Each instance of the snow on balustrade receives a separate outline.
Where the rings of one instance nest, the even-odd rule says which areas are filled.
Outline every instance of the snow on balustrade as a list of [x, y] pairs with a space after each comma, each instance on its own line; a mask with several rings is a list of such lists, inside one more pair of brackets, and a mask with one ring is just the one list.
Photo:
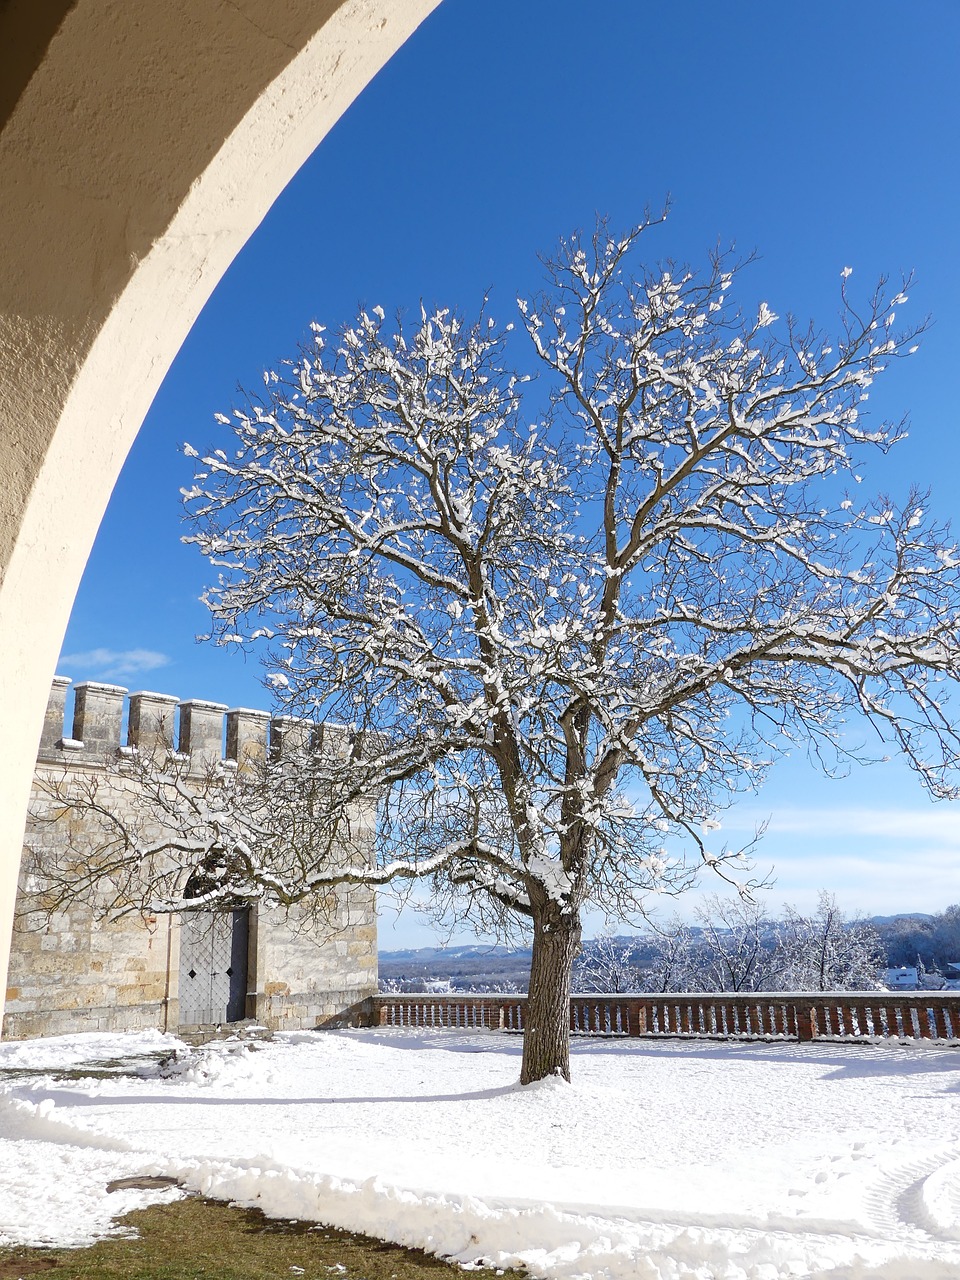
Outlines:
[[[960, 1042], [960, 993], [895, 993], [881, 991], [848, 993], [735, 993], [640, 995], [574, 995], [570, 1001], [570, 1026], [573, 1034], [583, 1036], [665, 1037], [757, 1040], [823, 1040], [850, 1042], [869, 1040], [930, 1040], [948, 1043]], [[373, 1023], [388, 1026], [523, 1031], [526, 996], [475, 996], [465, 993], [446, 996], [379, 995], [372, 1000]]]

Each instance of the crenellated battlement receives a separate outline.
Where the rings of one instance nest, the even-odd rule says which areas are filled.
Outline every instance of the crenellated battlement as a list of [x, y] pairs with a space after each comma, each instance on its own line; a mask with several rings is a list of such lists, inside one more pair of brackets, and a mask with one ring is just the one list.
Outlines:
[[[96, 796], [134, 830], [151, 826], [149, 776], [142, 780], [130, 757], [163, 758], [176, 751], [189, 784], [203, 785], [206, 769], [221, 761], [239, 771], [267, 759], [296, 760], [304, 748], [334, 761], [354, 749], [355, 736], [345, 727], [212, 702], [91, 681], [77, 683], [71, 721], [68, 677], [56, 675], [52, 683], [31, 796], [3, 1030], [5, 1037], [217, 1024], [248, 1016], [276, 1030], [321, 1026], [376, 992], [376, 919], [373, 887], [362, 885], [331, 887], [319, 900], [285, 911], [264, 902], [212, 912], [143, 916], [127, 910], [112, 916], [115, 886], [109, 875], [89, 893], [46, 899], [45, 867], [82, 880], [86, 862], [103, 867], [105, 831], [111, 859], [117, 853], [99, 813], [70, 808], [66, 798]], [[356, 857], [360, 840], [366, 857], [374, 852], [376, 804], [352, 804], [343, 854]], [[132, 881], [132, 901], [140, 890]]]
[[[132, 692], [119, 685], [87, 681], [76, 684], [72, 728], [66, 731], [66, 700], [71, 678], [59, 675], [53, 678], [38, 755], [39, 763], [103, 765], [132, 750], [147, 754], [174, 750], [191, 758], [191, 767], [204, 767], [221, 759], [242, 765], [308, 746], [325, 753], [340, 754], [349, 740], [348, 730], [290, 716], [271, 717], [271, 713], [198, 699], [180, 700], [174, 695], [145, 691]], [[122, 732], [126, 712], [126, 742]]]

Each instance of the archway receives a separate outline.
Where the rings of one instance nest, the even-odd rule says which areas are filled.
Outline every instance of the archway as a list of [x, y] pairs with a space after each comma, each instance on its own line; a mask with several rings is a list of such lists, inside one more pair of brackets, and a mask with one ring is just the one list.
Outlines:
[[218, 0], [199, 6], [185, 0], [144, 7], [119, 0], [8, 0], [0, 9], [0, 48], [13, 66], [0, 68], [6, 96], [0, 98], [0, 239], [6, 255], [0, 287], [0, 432], [3, 438], [3, 483], [0, 490], [0, 663], [4, 731], [0, 738], [0, 977], [5, 975], [26, 804], [50, 681], [77, 585], [116, 477], [153, 396], [190, 326], [227, 267], [285, 185], [372, 76], [440, 2], [436, 0]]

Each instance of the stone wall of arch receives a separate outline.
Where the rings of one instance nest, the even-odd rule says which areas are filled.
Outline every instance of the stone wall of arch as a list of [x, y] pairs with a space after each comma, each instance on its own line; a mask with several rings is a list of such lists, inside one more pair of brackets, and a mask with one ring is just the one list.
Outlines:
[[113, 485], [150, 402], [193, 321], [223, 273], [285, 185], [362, 88], [440, 0], [164, 0], [163, 4], [133, 5], [123, 0], [8, 0], [0, 9], [0, 78], [6, 88], [0, 98], [0, 459], [0, 711], [0, 976], [4, 976], [27, 800], [49, 685], [77, 586]]

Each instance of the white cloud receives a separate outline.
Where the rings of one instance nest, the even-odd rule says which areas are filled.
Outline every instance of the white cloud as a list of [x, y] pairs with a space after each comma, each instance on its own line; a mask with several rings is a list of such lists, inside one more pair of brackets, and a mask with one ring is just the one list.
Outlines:
[[765, 812], [761, 809], [737, 809], [724, 823], [724, 830], [751, 830], [767, 820], [767, 839], [776, 834], [804, 835], [820, 837], [876, 837], [898, 841], [936, 840], [956, 844], [960, 843], [960, 814], [955, 806], [930, 806], [924, 808], [859, 806], [831, 808], [773, 808]]
[[171, 661], [168, 656], [157, 651], [139, 648], [117, 651], [105, 648], [98, 648], [81, 653], [62, 654], [57, 668], [74, 667], [83, 679], [90, 674], [102, 676], [123, 677], [149, 672], [168, 665]]
[[[726, 815], [723, 827], [731, 846], [765, 820], [769, 825], [753, 856], [755, 872], [774, 881], [767, 900], [774, 911], [785, 901], [804, 909], [813, 905], [819, 888], [836, 894], [843, 910], [879, 915], [913, 911], [937, 912], [960, 898], [960, 883], [957, 872], [960, 849], [960, 810], [957, 805], [888, 805], [884, 807], [871, 804], [799, 807], [739, 807]], [[687, 915], [702, 894], [724, 890], [702, 875], [698, 891], [680, 908]]]

